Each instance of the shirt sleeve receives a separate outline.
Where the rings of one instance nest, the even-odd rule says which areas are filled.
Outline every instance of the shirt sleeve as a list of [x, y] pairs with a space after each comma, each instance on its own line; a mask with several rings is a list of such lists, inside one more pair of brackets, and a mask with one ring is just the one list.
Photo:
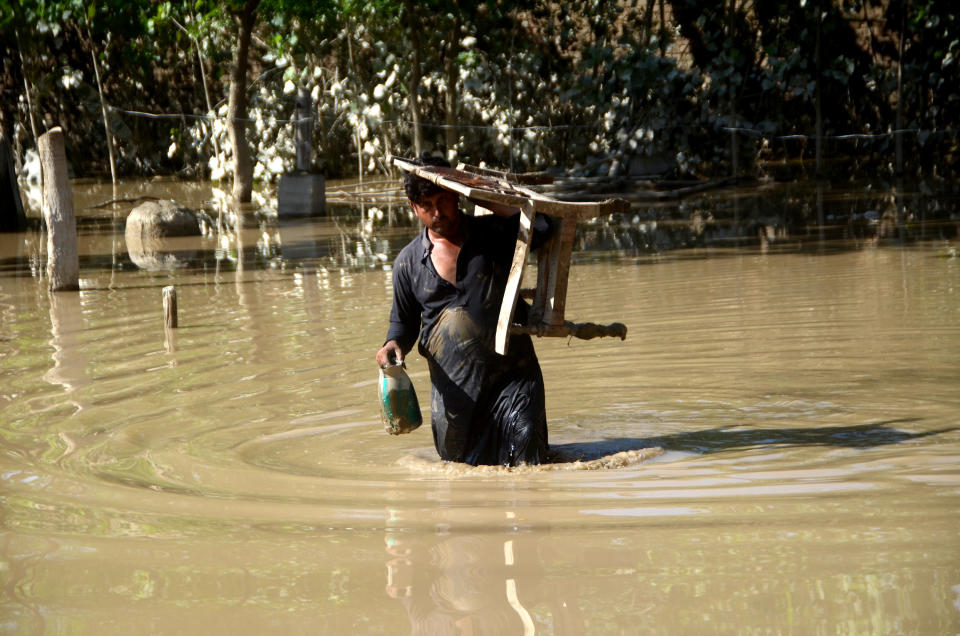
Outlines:
[[390, 322], [385, 342], [396, 339], [405, 353], [413, 348], [419, 333], [421, 318], [421, 308], [414, 291], [411, 279], [411, 264], [398, 257], [394, 264], [393, 275], [393, 303], [390, 315]]

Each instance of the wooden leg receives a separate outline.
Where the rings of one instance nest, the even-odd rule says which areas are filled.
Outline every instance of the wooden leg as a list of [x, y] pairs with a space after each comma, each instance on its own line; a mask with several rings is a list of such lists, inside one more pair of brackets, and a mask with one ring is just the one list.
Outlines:
[[513, 259], [504, 294], [497, 326], [495, 345], [496, 352], [504, 356], [507, 351], [512, 323], [517, 301], [519, 297], [523, 274], [523, 270], [526, 262], [532, 236], [532, 228], [535, 211], [533, 201], [528, 201], [521, 209], [520, 226]]
[[567, 307], [567, 281], [570, 276], [570, 257], [573, 252], [573, 243], [577, 230], [577, 219], [568, 218], [563, 220], [558, 232], [558, 240], [553, 252], [553, 256], [550, 270], [550, 281], [549, 294], [547, 298], [547, 311], [544, 312], [543, 321], [553, 328], [563, 324], [563, 317]]
[[539, 325], [550, 326], [563, 325], [564, 319], [567, 285], [573, 242], [575, 237], [576, 219], [554, 218], [555, 227], [553, 235], [547, 244], [541, 248], [540, 253], [537, 290], [534, 301], [534, 317]]

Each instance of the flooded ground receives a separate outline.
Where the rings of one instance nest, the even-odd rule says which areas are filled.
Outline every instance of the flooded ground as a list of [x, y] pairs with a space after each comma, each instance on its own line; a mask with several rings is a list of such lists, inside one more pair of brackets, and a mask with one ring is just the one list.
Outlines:
[[[643, 248], [642, 213], [617, 228], [588, 227], [571, 278], [567, 317], [629, 325], [627, 340], [538, 339], [553, 447], [585, 461], [562, 470], [469, 468], [438, 463], [427, 426], [403, 438], [386, 435], [378, 418], [375, 353], [382, 342], [391, 298], [389, 262], [412, 233], [402, 208], [379, 210], [398, 225], [365, 233], [359, 213], [281, 223], [244, 216], [239, 234], [210, 207], [208, 236], [179, 244], [185, 268], [146, 272], [130, 261], [123, 240], [123, 212], [88, 207], [112, 196], [100, 186], [76, 187], [81, 239], [81, 293], [46, 293], [40, 232], [0, 236], [0, 632], [14, 634], [315, 634], [319, 633], [506, 634], [714, 633], [737, 634], [954, 634], [960, 629], [960, 269], [955, 237], [936, 227], [910, 241], [871, 240], [861, 235], [817, 243], [820, 226], [799, 240], [757, 227], [684, 249]], [[178, 289], [180, 328], [164, 332], [160, 289], [173, 284]], [[407, 367], [425, 405], [429, 383], [424, 360], [413, 353]], [[172, 185], [180, 201], [203, 208], [210, 188]], [[612, 455], [620, 458], [595, 471], [581, 464]], [[866, 221], [873, 205], [848, 197]]]

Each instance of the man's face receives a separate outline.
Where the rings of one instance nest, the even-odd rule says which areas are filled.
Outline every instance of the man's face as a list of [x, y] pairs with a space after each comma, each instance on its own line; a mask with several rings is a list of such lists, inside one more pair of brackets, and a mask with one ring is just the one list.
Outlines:
[[444, 190], [421, 198], [419, 202], [411, 204], [418, 218], [431, 231], [445, 238], [454, 238], [458, 236], [460, 228], [459, 194]]

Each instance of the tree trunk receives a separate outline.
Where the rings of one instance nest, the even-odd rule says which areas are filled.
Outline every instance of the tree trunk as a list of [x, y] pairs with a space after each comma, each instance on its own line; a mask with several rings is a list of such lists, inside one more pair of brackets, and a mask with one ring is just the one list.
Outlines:
[[246, 137], [247, 104], [246, 83], [249, 60], [249, 47], [255, 22], [259, 0], [247, 0], [242, 10], [237, 16], [239, 30], [237, 47], [230, 75], [230, 86], [228, 104], [228, 133], [232, 148], [234, 173], [233, 180], [233, 196], [236, 201], [242, 203], [250, 202], [252, 196], [253, 166], [250, 149]]
[[821, 47], [822, 15], [822, 2], [818, 0], [817, 7], [817, 13], [815, 43], [815, 163], [816, 178], [820, 180], [822, 176], [823, 132], [822, 99], [822, 52]]
[[659, 22], [658, 26], [659, 30], [658, 43], [661, 57], [666, 57], [666, 35], [667, 31], [665, 13], [664, 0], [659, 0]]
[[21, 200], [12, 151], [9, 141], [2, 130], [0, 130], [0, 232], [11, 232], [22, 231], [26, 226], [26, 219]]
[[643, 33], [641, 40], [644, 46], [649, 45], [652, 34], [654, 0], [646, 0], [644, 9], [640, 21]]
[[[27, 70], [23, 47], [17, 30], [14, 31], [18, 56], [20, 64], [20, 73], [22, 77], [24, 90], [23, 95], [26, 100], [27, 112], [34, 143], [37, 143], [38, 135], [34, 114], [30, 83], [27, 76]], [[0, 127], [8, 140], [13, 140], [13, 123], [16, 118], [18, 97], [15, 82], [12, 86], [14, 90], [9, 92], [10, 98], [3, 100], [5, 108], [10, 107], [9, 115], [4, 115], [5, 120]], [[9, 69], [11, 80], [13, 76], [13, 59], [12, 56], [5, 61], [11, 65]]]
[[295, 101], [294, 143], [295, 147], [295, 169], [299, 172], [310, 172], [312, 167], [313, 152], [312, 143], [314, 122], [313, 117], [313, 103], [311, 94], [306, 88], [302, 87], [298, 89]]
[[414, 129], [414, 145], [415, 155], [419, 157], [423, 150], [423, 139], [420, 119], [419, 98], [419, 88], [422, 76], [419, 31], [421, 27], [414, 14], [415, 5], [412, 0], [405, 0], [405, 5], [409, 34], [411, 41], [412, 52], [411, 69], [408, 87], [410, 104], [410, 114]]
[[906, 33], [907, 23], [906, 19], [909, 8], [909, 0], [905, 1], [902, 10], [899, 42], [898, 47], [897, 76], [897, 102], [895, 116], [895, 168], [897, 177], [902, 176], [903, 172], [903, 137], [901, 132], [903, 124], [903, 74], [904, 42]]
[[457, 85], [459, 74], [456, 59], [459, 48], [459, 44], [461, 25], [460, 13], [455, 13], [446, 55], [444, 61], [444, 70], [447, 84], [445, 96], [445, 138], [448, 160], [452, 160], [458, 142], [456, 109], [458, 100]]

